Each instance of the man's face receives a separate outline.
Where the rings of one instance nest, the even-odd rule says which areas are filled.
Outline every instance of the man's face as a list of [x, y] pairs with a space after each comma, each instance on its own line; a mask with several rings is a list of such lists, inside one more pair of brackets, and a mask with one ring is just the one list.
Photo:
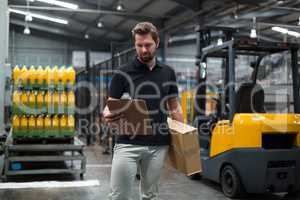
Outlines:
[[140, 35], [136, 34], [135, 37], [135, 46], [137, 53], [138, 57], [145, 63], [147, 63], [153, 59], [156, 53], [156, 49], [158, 48], [158, 44], [156, 44], [152, 37], [150, 33], [145, 35]]

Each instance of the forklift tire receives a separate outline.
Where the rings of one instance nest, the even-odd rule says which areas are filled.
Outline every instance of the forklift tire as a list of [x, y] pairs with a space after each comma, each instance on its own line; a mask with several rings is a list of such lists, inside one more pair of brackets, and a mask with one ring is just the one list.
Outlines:
[[222, 190], [225, 195], [226, 196], [230, 198], [235, 198], [240, 197], [243, 193], [243, 187], [240, 179], [235, 169], [230, 165], [226, 165], [222, 170], [220, 178], [220, 182], [221, 184]]

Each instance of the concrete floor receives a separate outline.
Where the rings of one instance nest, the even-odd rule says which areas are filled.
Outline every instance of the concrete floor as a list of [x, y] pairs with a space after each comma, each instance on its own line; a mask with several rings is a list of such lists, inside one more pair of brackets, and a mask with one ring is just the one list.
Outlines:
[[[4, 189], [0, 190], [0, 200], [26, 200], [30, 199], [37, 200], [105, 200], [109, 190], [110, 167], [111, 161], [111, 156], [107, 155], [102, 155], [102, 148], [98, 145], [93, 145], [86, 148], [87, 161], [87, 172], [85, 176], [85, 180], [98, 179], [100, 182], [100, 186], [94, 187], [69, 188], [53, 189]], [[160, 200], [221, 200], [228, 199], [221, 192], [219, 185], [204, 179], [200, 181], [191, 180], [183, 175], [178, 173], [174, 170], [169, 168], [165, 168], [161, 179], [160, 196]], [[63, 176], [59, 176], [43, 177], [40, 176], [36, 177], [27, 177], [15, 179], [10, 181], [24, 182], [25, 181], [50, 180], [58, 180], [62, 181], [79, 180], [79, 177], [69, 176]], [[277, 200], [282, 199], [299, 200], [300, 197], [295, 197], [291, 198], [273, 195], [252, 195], [243, 199], [254, 200]], [[138, 200], [138, 182], [137, 180], [133, 192], [133, 200]]]

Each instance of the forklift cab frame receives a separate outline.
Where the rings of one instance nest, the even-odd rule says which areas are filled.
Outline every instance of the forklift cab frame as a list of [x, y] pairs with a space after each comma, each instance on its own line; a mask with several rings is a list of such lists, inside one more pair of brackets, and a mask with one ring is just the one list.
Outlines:
[[[200, 67], [199, 71], [203, 74], [199, 76], [205, 81], [207, 72], [203, 72], [208, 67], [202, 63], [206, 63], [207, 58], [225, 58], [226, 62], [225, 67], [225, 71], [224, 84], [228, 86], [225, 94], [224, 101], [221, 107], [221, 112], [228, 112], [228, 119], [232, 122], [235, 112], [236, 108], [236, 104], [235, 77], [235, 59], [237, 55], [252, 55], [259, 56], [254, 69], [254, 78], [253, 83], [256, 83], [258, 71], [259, 71], [259, 65], [263, 57], [269, 53], [278, 53], [286, 51], [289, 51], [291, 56], [291, 62], [293, 85], [293, 91], [294, 113], [300, 114], [299, 80], [299, 75], [298, 71], [299, 69], [297, 61], [298, 61], [298, 54], [297, 52], [299, 48], [297, 44], [285, 43], [263, 42], [254, 41], [250, 40], [231, 40], [227, 41], [220, 45], [213, 45], [206, 47], [202, 49], [202, 55], [199, 63]], [[199, 106], [201, 110], [205, 110], [205, 106], [203, 109]], [[229, 107], [225, 108], [227, 103]]]

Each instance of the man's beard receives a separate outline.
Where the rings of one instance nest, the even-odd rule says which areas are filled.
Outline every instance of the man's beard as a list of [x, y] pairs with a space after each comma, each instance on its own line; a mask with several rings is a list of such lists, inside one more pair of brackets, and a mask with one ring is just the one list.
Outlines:
[[151, 61], [152, 61], [155, 56], [155, 51], [153, 54], [149, 53], [144, 54], [140, 56], [141, 61], [145, 63], [147, 63]]

